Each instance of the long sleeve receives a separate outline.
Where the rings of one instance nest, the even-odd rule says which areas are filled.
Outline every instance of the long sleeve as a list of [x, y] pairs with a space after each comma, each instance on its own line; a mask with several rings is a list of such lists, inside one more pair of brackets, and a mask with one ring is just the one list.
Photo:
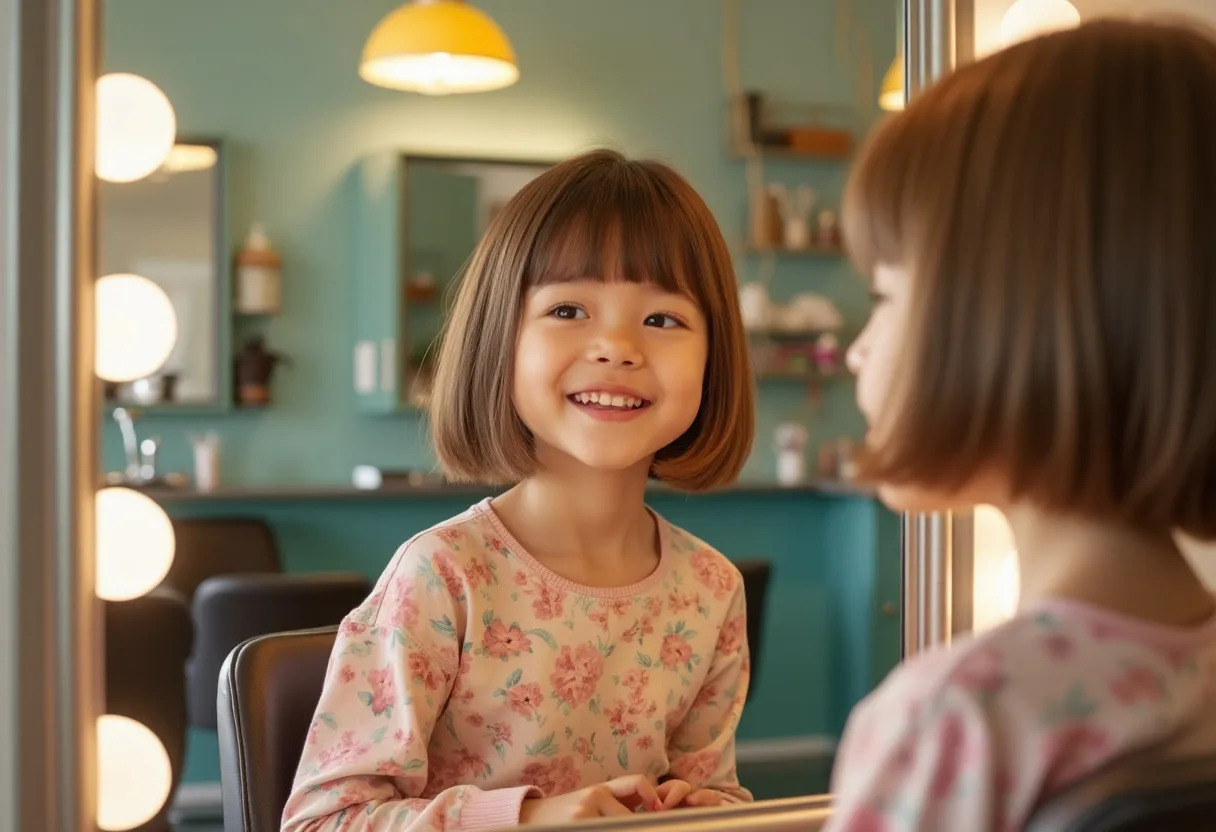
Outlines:
[[736, 772], [735, 749], [735, 731], [742, 713], [750, 676], [750, 661], [746, 635], [746, 609], [741, 577], [734, 590], [728, 612], [719, 632], [709, 671], [689, 710], [673, 732], [669, 741], [670, 776], [687, 781], [695, 789], [709, 789], [720, 792], [731, 802], [752, 801], [752, 793], [740, 786]]
[[[485, 791], [470, 785], [453, 785], [477, 775], [460, 767], [477, 764], [471, 760], [443, 760], [444, 772], [433, 771], [441, 762], [428, 759], [427, 747], [433, 730], [455, 730], [451, 725], [438, 725], [459, 669], [464, 621], [464, 587], [459, 579], [444, 580], [435, 564], [444, 562], [442, 550], [416, 541], [400, 549], [368, 601], [344, 620], [333, 651], [323, 690], [282, 821], [282, 832], [422, 832], [426, 830], [473, 830], [517, 824], [523, 798], [541, 793], [530, 786]], [[438, 778], [454, 784], [428, 798], [422, 796], [429, 781]]]
[[1005, 794], [993, 784], [1000, 784], [988, 721], [976, 699], [958, 688], [947, 688], [933, 703], [923, 702], [907, 709], [864, 707], [849, 725], [838, 753], [833, 784], [834, 810], [828, 829], [832, 832], [849, 832], [879, 829], [902, 832], [955, 829], [1004, 830], [1001, 807]]

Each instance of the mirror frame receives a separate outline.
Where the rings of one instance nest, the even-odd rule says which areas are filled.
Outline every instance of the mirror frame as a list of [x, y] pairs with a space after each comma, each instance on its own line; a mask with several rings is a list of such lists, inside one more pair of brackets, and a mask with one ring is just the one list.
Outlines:
[[[101, 702], [97, 623], [101, 605], [93, 592], [92, 500], [95, 483], [97, 386], [92, 373], [95, 188], [92, 174], [94, 123], [92, 86], [99, 74], [99, 0], [16, 0], [0, 4], [0, 38], [9, 45], [16, 71], [0, 80], [7, 105], [0, 114], [1, 167], [12, 176], [0, 178], [4, 231], [13, 231], [15, 252], [0, 264], [0, 332], [5, 342], [36, 348], [28, 362], [0, 365], [0, 387], [9, 392], [0, 414], [0, 443], [20, 450], [11, 474], [0, 482], [0, 519], [23, 522], [0, 524], [1, 565], [18, 580], [9, 582], [4, 596], [14, 603], [17, 627], [32, 635], [0, 649], [5, 706], [17, 705], [15, 719], [39, 703], [47, 716], [13, 733], [15, 754], [0, 754], [0, 796], [23, 798], [0, 805], [0, 818], [52, 832], [84, 832], [92, 828], [96, 798], [93, 719]], [[763, 803], [705, 814], [638, 819], [620, 829], [641, 828], [645, 822], [667, 830], [779, 830], [783, 818], [807, 825], [807, 812], [823, 811], [827, 799], [821, 796]], [[972, 0], [902, 0], [907, 46], [919, 35], [921, 11], [929, 19], [956, 18], [972, 6]], [[228, 231], [218, 223], [221, 297], [230, 298]], [[221, 389], [215, 409], [228, 409], [232, 367], [226, 357], [220, 364]], [[220, 322], [229, 354], [230, 307], [225, 299]], [[22, 310], [34, 310], [49, 327], [22, 325]], [[927, 561], [943, 566], [941, 544], [930, 546]], [[920, 63], [909, 55], [904, 76], [913, 78]], [[30, 274], [54, 274], [54, 280], [20, 279]], [[217, 201], [227, 218], [226, 186]], [[932, 613], [941, 616], [945, 605], [939, 597]]]
[[[228, 165], [226, 144], [222, 138], [187, 135], [176, 136], [175, 145], [198, 145], [211, 147], [216, 153], [216, 164], [209, 170], [216, 191], [210, 213], [211, 231], [211, 244], [214, 255], [213, 277], [216, 287], [213, 303], [213, 326], [215, 370], [215, 396], [209, 400], [159, 403], [148, 405], [122, 398], [111, 400], [103, 398], [102, 405], [107, 412], [114, 407], [124, 407], [146, 415], [201, 415], [221, 413], [234, 409], [233, 372], [233, 323], [234, 313], [232, 303], [233, 279], [229, 224], [231, 213], [228, 204]], [[104, 209], [99, 198], [97, 209], [99, 215]]]
[[704, 809], [685, 809], [662, 813], [643, 813], [628, 817], [580, 821], [567, 824], [537, 827], [536, 832], [647, 832], [654, 830], [658, 832], [815, 832], [822, 829], [832, 814], [832, 800], [830, 795], [811, 795], [799, 797], [776, 799]]
[[[399, 288], [398, 330], [395, 334], [399, 380], [398, 408], [405, 412], [417, 412], [418, 408], [411, 402], [411, 394], [416, 378], [423, 368], [414, 365], [411, 359], [412, 344], [410, 321], [411, 302], [407, 296], [407, 282], [413, 271], [413, 252], [410, 243], [411, 223], [414, 207], [410, 198], [410, 168], [413, 163], [478, 164], [542, 169], [538, 174], [560, 163], [560, 159], [541, 157], [532, 158], [485, 155], [447, 154], [432, 152], [402, 150], [397, 155], [397, 199], [400, 212], [398, 246], [400, 273], [397, 277]], [[440, 287], [439, 314], [445, 315], [447, 303], [454, 301], [456, 288], [463, 277], [463, 270], [450, 277], [451, 283], [447, 288]], [[428, 354], [437, 342], [438, 336], [427, 349]]]

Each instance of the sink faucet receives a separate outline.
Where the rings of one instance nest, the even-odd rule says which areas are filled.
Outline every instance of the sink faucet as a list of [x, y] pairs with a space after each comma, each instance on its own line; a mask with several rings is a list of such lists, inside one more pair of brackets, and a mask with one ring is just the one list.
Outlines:
[[161, 440], [156, 436], [139, 441], [135, 427], [138, 411], [124, 407], [115, 407], [111, 414], [119, 429], [122, 437], [125, 460], [123, 472], [111, 472], [106, 478], [108, 484], [132, 487], [165, 487], [176, 488], [185, 486], [185, 477], [176, 473], [162, 473], [157, 470], [158, 455], [161, 448]]
[[124, 478], [130, 483], [138, 483], [142, 481], [141, 461], [139, 454], [139, 445], [134, 424], [134, 415], [124, 407], [116, 407], [113, 411], [113, 417], [119, 428], [122, 436], [125, 458]]

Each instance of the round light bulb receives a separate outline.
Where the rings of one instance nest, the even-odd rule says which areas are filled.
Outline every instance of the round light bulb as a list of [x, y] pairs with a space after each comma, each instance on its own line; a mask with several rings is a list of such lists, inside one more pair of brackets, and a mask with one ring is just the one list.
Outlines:
[[172, 350], [177, 337], [177, 317], [172, 303], [165, 292], [152, 280], [133, 274], [113, 274], [101, 278], [96, 284], [95, 373], [106, 381], [125, 382], [149, 376], [162, 366]]
[[96, 172], [101, 179], [113, 182], [131, 182], [147, 176], [155, 171], [163, 164], [174, 144], [176, 133], [176, 119], [170, 100], [154, 83], [140, 76], [127, 73], [110, 73], [99, 78], [96, 85], [96, 119], [97, 127]]
[[169, 796], [172, 779], [171, 763], [163, 744], [151, 730], [139, 722], [124, 716], [104, 715], [97, 719], [98, 800], [97, 825], [108, 832], [132, 829], [145, 823], [158, 813]]
[[1080, 23], [1080, 15], [1076, 8], [1067, 0], [1018, 0], [1005, 12], [1000, 25], [1000, 41], [1006, 46], [1052, 32], [1077, 27]]
[[175, 547], [175, 537], [171, 521], [159, 505], [144, 494], [125, 488], [112, 487], [99, 490], [95, 497], [96, 529], [96, 594], [106, 600], [125, 600], [143, 595], [162, 581], [172, 564]]
[[975, 507], [973, 518], [973, 630], [981, 632], [1008, 620], [1016, 614], [1020, 593], [1020, 580], [1015, 540], [1007, 520], [999, 510], [989, 504]]

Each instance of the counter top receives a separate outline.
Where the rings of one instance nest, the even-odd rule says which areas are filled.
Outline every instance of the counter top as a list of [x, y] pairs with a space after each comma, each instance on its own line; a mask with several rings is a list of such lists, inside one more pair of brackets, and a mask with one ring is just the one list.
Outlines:
[[[258, 501], [337, 501], [342, 500], [365, 501], [419, 498], [473, 497], [478, 498], [498, 493], [501, 489], [487, 485], [436, 483], [415, 484], [392, 484], [376, 489], [362, 489], [341, 485], [299, 485], [231, 486], [204, 493], [190, 488], [149, 488], [142, 491], [159, 502], [172, 503], [192, 501], [227, 502]], [[794, 493], [817, 494], [827, 496], [868, 498], [874, 496], [873, 490], [856, 484], [833, 480], [813, 480], [797, 486], [785, 486], [772, 482], [741, 482], [727, 488], [703, 494], [691, 494], [656, 484], [648, 487], [648, 495], [720, 496], [734, 494]]]

